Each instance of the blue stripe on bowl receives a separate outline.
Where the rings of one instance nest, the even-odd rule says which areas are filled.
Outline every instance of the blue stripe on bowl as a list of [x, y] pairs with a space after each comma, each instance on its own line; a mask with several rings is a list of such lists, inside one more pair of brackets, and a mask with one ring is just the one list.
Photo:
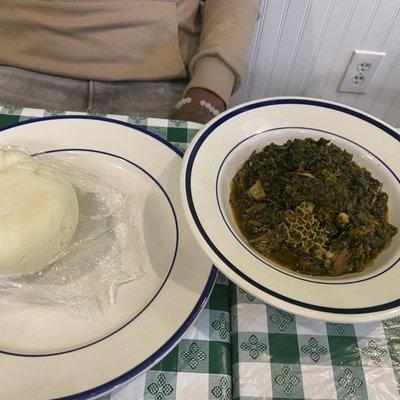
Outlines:
[[369, 307], [349, 308], [341, 308], [320, 306], [293, 299], [276, 292], [264, 286], [250, 278], [229, 260], [224, 255], [214, 244], [208, 236], [204, 228], [201, 223], [194, 206], [191, 184], [192, 168], [198, 152], [203, 144], [216, 128], [235, 116], [254, 109], [276, 105], [287, 104], [292, 104], [309, 105], [317, 107], [332, 109], [355, 117], [363, 120], [378, 128], [398, 141], [400, 141], [398, 133], [394, 130], [381, 122], [370, 116], [349, 108], [340, 105], [317, 100], [294, 98], [287, 97], [269, 100], [262, 100], [254, 103], [250, 103], [229, 112], [212, 123], [201, 135], [191, 150], [187, 163], [185, 174], [185, 189], [187, 202], [193, 219], [200, 233], [207, 244], [218, 257], [229, 268], [242, 279], [259, 290], [275, 298], [297, 306], [311, 310], [330, 313], [341, 314], [368, 314], [392, 309], [400, 306], [400, 298], [387, 303]]

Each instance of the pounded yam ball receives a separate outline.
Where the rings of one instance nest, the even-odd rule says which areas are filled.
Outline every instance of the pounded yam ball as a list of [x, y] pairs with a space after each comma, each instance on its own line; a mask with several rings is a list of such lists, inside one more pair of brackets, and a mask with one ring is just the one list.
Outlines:
[[47, 266], [54, 257], [69, 246], [77, 228], [79, 215], [78, 200], [74, 189], [71, 184], [53, 170], [43, 165], [37, 160], [21, 151], [9, 150], [0, 150], [0, 274], [13, 274], [37, 272]]

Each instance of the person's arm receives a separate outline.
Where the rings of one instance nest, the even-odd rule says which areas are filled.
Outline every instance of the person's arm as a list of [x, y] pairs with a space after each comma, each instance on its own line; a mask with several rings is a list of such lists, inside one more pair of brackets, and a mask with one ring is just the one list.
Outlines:
[[204, 0], [202, 7], [202, 29], [199, 48], [190, 63], [189, 68], [191, 78], [184, 95], [192, 98], [192, 102], [184, 105], [170, 117], [177, 119], [192, 120], [196, 122], [204, 123], [212, 118], [213, 114], [199, 104], [202, 98], [220, 112], [225, 110], [228, 104], [232, 93], [239, 87], [246, 68], [244, 56], [251, 37], [252, 31], [259, 14], [259, 0]]

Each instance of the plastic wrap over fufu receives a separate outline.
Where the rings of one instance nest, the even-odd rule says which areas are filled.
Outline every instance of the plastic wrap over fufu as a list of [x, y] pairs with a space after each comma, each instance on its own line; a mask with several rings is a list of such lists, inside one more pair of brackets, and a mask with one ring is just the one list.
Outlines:
[[17, 299], [26, 302], [46, 302], [54, 306], [63, 305], [89, 318], [96, 317], [117, 301], [117, 288], [126, 283], [138, 280], [144, 275], [143, 268], [145, 255], [143, 239], [137, 228], [137, 205], [134, 198], [117, 189], [101, 178], [44, 154], [32, 157], [19, 149], [0, 150], [0, 292], [18, 295]]

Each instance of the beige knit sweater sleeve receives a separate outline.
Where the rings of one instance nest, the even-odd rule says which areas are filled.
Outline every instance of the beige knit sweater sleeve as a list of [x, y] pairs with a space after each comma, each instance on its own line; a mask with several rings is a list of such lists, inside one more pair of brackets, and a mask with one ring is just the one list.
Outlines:
[[202, 31], [198, 50], [192, 59], [189, 68], [192, 78], [186, 90], [195, 87], [200, 87], [208, 89], [221, 97], [227, 105], [231, 95], [240, 85], [246, 69], [245, 55], [255, 23], [259, 16], [259, 0], [204, 0], [202, 7]]

